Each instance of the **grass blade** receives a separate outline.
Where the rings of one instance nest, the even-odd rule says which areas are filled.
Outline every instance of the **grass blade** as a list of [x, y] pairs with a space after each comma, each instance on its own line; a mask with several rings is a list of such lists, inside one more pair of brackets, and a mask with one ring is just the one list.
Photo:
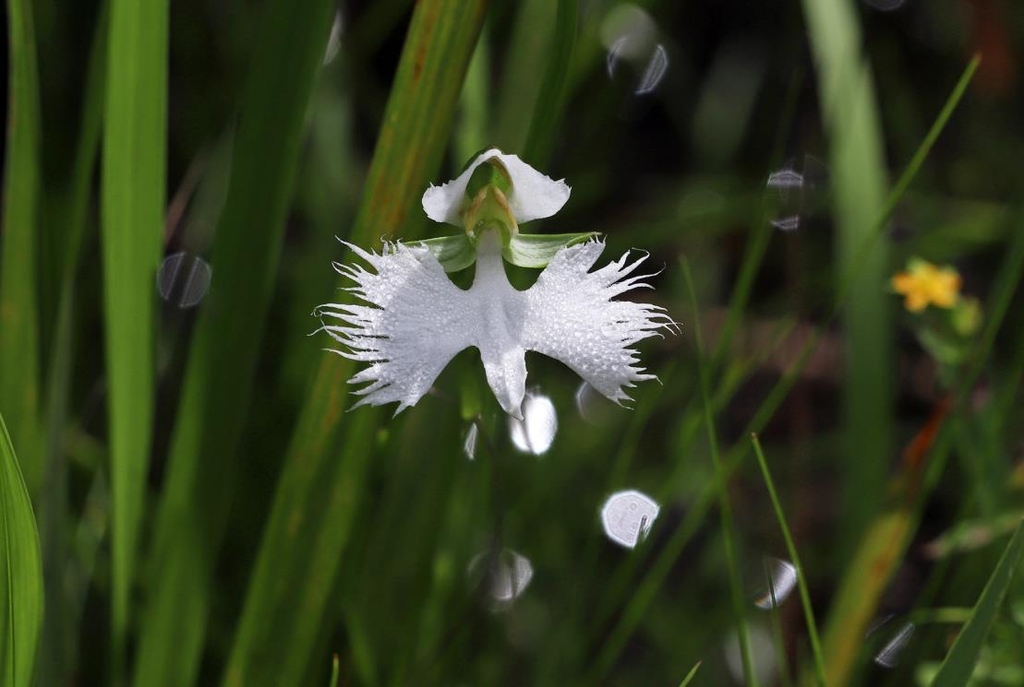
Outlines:
[[49, 352], [46, 373], [45, 411], [45, 474], [42, 487], [47, 497], [37, 504], [40, 536], [43, 554], [46, 596], [50, 601], [46, 608], [42, 642], [47, 648], [47, 660], [39, 665], [38, 684], [43, 687], [67, 684], [72, 669], [71, 660], [75, 631], [66, 579], [69, 562], [68, 502], [69, 496], [68, 462], [65, 451], [65, 437], [70, 421], [70, 403], [76, 334], [76, 272], [89, 215], [89, 204], [98, 154], [104, 104], [108, 17], [108, 3], [103, 1], [93, 35], [86, 79], [82, 121], [73, 160], [70, 186], [52, 202], [56, 207], [52, 220], [61, 229], [52, 233], [60, 237], [62, 262], [57, 286], [58, 300], [52, 345]]
[[22, 469], [30, 494], [36, 495], [42, 475], [42, 458], [37, 448], [39, 437], [39, 365], [36, 278], [40, 168], [39, 91], [32, 3], [27, 0], [8, 0], [9, 50], [8, 113], [3, 188], [2, 263], [0, 267], [0, 311], [2, 318], [0, 329], [0, 410], [10, 419], [10, 431], [21, 449]]
[[497, 105], [494, 111], [493, 137], [496, 145], [505, 150], [518, 152], [524, 149], [531, 125], [530, 117], [523, 117], [523, 112], [533, 111], [537, 106], [541, 83], [538, 75], [543, 73], [548, 63], [549, 47], [554, 36], [555, 16], [558, 4], [547, 0], [525, 0], [516, 4], [515, 15], [509, 42], [504, 55], [502, 77], [497, 87]]
[[827, 683], [820, 642], [804, 571], [770, 473], [758, 438], [756, 434], [752, 434], [751, 439], [754, 451], [780, 527], [787, 549], [788, 554], [797, 571], [797, 582], [800, 595], [819, 684], [824, 687]]
[[802, 0], [816, 64], [823, 115], [829, 134], [830, 152], [835, 197], [834, 214], [838, 232], [837, 254], [838, 274], [846, 275], [857, 260], [858, 277], [850, 291], [844, 316], [845, 412], [849, 451], [845, 457], [846, 541], [856, 541], [883, 503], [888, 462], [893, 441], [891, 384], [893, 364], [891, 299], [887, 289], [887, 250], [885, 244], [877, 241], [863, 258], [857, 254], [864, 241], [875, 234], [876, 221], [884, 212], [886, 172], [882, 139], [872, 77], [861, 51], [862, 42], [854, 3], [849, 0]]
[[556, 128], [566, 98], [565, 87], [571, 63], [576, 34], [578, 7], [577, 0], [558, 0], [554, 27], [549, 46], [549, 58], [547, 62], [547, 69], [538, 95], [522, 157], [534, 164], [540, 165], [550, 156]]
[[719, 452], [717, 434], [711, 403], [707, 368], [705, 364], [699, 314], [691, 271], [688, 262], [684, 260], [682, 265], [693, 314], [693, 328], [695, 333], [698, 373], [704, 423], [708, 434], [708, 440], [718, 487], [719, 506], [722, 523], [722, 533], [729, 576], [731, 596], [737, 628], [745, 685], [754, 687], [758, 684], [753, 665], [745, 612], [741, 579], [735, 548], [735, 535], [732, 512], [728, 494], [728, 481]]
[[931, 687], [963, 687], [967, 685], [978, 659], [979, 654], [1013, 578], [1024, 551], [1024, 521], [1017, 528], [994, 571], [988, 581], [967, 623], [956, 639], [933, 682]]
[[1024, 278], [1024, 211], [1018, 211], [1018, 215], [1013, 222], [1015, 229], [1003, 260], [996, 275], [986, 302], [984, 327], [976, 348], [960, 383], [958, 401], [964, 402], [989, 360], [996, 338], [1009, 311], [1015, 294]]
[[331, 675], [329, 683], [329, 687], [337, 687], [338, 684], [340, 668], [339, 663], [339, 659], [337, 655], [332, 656], [332, 662]]
[[239, 459], [237, 453], [276, 274], [310, 96], [323, 59], [334, 3], [329, 0], [308, 3], [274, 0], [265, 6], [262, 28], [255, 42], [233, 154], [231, 180], [210, 260], [216, 272], [216, 284], [203, 303], [195, 327], [176, 426], [172, 438], [165, 492], [159, 504], [152, 557], [147, 568], [148, 592], [134, 676], [135, 685], [190, 685], [196, 680], [211, 599], [213, 568], [226, 527]]
[[915, 526], [914, 515], [904, 508], [898, 508], [877, 517], [865, 534], [858, 550], [849, 565], [849, 573], [843, 577], [828, 617], [824, 641], [824, 655], [826, 660], [828, 684], [832, 687], [842, 687], [849, 684], [862, 649], [864, 635], [876, 613], [880, 599], [903, 556]]
[[155, 375], [154, 352], [154, 280], [160, 253], [164, 221], [166, 146], [168, 11], [167, 0], [140, 3], [135, 0], [111, 0], [101, 192], [103, 279], [110, 428], [110, 478], [112, 493], [112, 664], [114, 684], [122, 684], [124, 667], [124, 645], [129, 619], [129, 595], [134, 576], [134, 558], [142, 511], [153, 421]]
[[687, 687], [695, 676], [701, 665], [701, 662], [697, 662], [691, 669], [680, 684], [679, 687]]
[[888, 220], [899, 201], [907, 190], [926, 159], [929, 153], [955, 111], [973, 78], [981, 62], [980, 54], [976, 54], [968, 64], [927, 134], [901, 175], [892, 188], [883, 213], [877, 223], [882, 224]]
[[38, 537], [29, 497], [4, 420], [0, 415], [0, 557], [0, 654], [0, 683], [9, 687], [29, 687], [32, 683], [33, 666], [43, 613], [43, 581]]
[[460, 111], [458, 128], [455, 134], [455, 143], [453, 147], [457, 160], [468, 160], [479, 151], [488, 147], [492, 137], [490, 130], [489, 102], [491, 58], [487, 39], [481, 38], [477, 44], [470, 62], [460, 98]]
[[826, 676], [830, 687], [844, 687], [849, 684], [862, 656], [863, 639], [876, 613], [883, 594], [903, 557], [917, 524], [923, 502], [920, 494], [928, 492], [929, 484], [920, 489], [924, 476], [944, 464], [947, 453], [946, 443], [940, 440], [950, 405], [943, 400], [934, 409], [931, 416], [904, 449], [900, 474], [893, 480], [891, 493], [895, 501], [894, 505], [874, 519], [859, 543], [856, 553], [841, 579], [825, 627], [823, 647]]
[[[364, 476], [380, 414], [368, 408], [340, 422], [347, 400], [346, 382], [353, 366], [338, 356], [323, 355], [292, 440], [265, 530], [224, 681], [225, 687], [296, 684], [304, 679], [361, 495]], [[422, 0], [414, 12], [351, 240], [365, 245], [372, 237], [410, 235], [403, 229], [419, 202], [419, 195], [439, 169], [464, 78], [488, 3], [484, 0], [456, 4], [438, 0]]]

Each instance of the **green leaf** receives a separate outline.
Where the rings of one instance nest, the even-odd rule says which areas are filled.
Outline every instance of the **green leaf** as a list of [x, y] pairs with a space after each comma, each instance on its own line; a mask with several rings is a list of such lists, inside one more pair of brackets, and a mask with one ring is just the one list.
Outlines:
[[826, 675], [828, 687], [846, 687], [857, 668], [857, 662], [862, 653], [864, 635], [876, 614], [879, 602], [904, 554], [915, 525], [914, 515], [907, 508], [898, 508], [877, 517], [868, 528], [855, 555], [847, 567], [847, 573], [841, 580], [828, 616], [822, 647], [826, 668]]
[[[846, 275], [856, 266], [856, 274], [843, 315], [845, 378], [845, 429], [849, 438], [845, 460], [846, 541], [856, 541], [883, 505], [885, 483], [889, 467], [888, 457], [893, 447], [892, 381], [894, 365], [892, 300], [887, 291], [887, 247], [874, 229], [885, 211], [887, 169], [873, 79], [862, 49], [863, 42], [854, 0], [802, 0], [817, 70], [822, 115], [829, 135], [829, 156], [834, 192], [834, 216], [838, 234], [836, 248], [837, 274]], [[862, 254], [862, 246], [870, 240], [870, 248]]]
[[0, 683], [8, 687], [28, 687], [32, 682], [33, 666], [43, 613], [43, 583], [39, 544], [30, 500], [4, 420], [0, 415], [0, 556], [0, 592], [3, 600], [0, 604]]
[[797, 581], [812, 651], [819, 686], [824, 687], [828, 684], [825, 675], [825, 666], [809, 591], [804, 571], [787, 521], [757, 435], [752, 433], [751, 441], [770, 499], [786, 545], [788, 554], [797, 572]]
[[885, 211], [878, 221], [883, 222], [889, 218], [920, 169], [938, 138], [956, 109], [980, 64], [981, 60], [980, 54], [976, 54], [968, 64], [927, 134], [910, 161], [894, 185], [886, 204]]
[[932, 684], [932, 687], [963, 687], [968, 684], [984, 642], [992, 626], [1018, 566], [1024, 549], [1024, 521], [1017, 528], [994, 571], [988, 581], [967, 623], [957, 637]]
[[578, 7], [578, 0], [557, 0], [557, 9], [552, 37], [547, 55], [547, 67], [531, 120], [529, 134], [523, 149], [523, 159], [539, 165], [549, 158], [566, 96], [566, 85], [576, 38]]
[[337, 687], [338, 683], [340, 669], [338, 656], [335, 654], [332, 658], [332, 662], [331, 675], [329, 683], [329, 687]]
[[9, 48], [8, 106], [3, 196], [2, 263], [0, 267], [0, 311], [3, 315], [0, 331], [0, 410], [9, 418], [11, 433], [21, 448], [22, 469], [31, 494], [37, 493], [42, 476], [42, 458], [37, 448], [39, 436], [39, 362], [36, 282], [39, 178], [39, 94], [32, 3], [27, 0], [8, 0]]
[[38, 684], [42, 686], [67, 685], [72, 672], [74, 624], [67, 581], [70, 556], [68, 463], [65, 442], [69, 416], [77, 322], [76, 273], [88, 219], [91, 195], [98, 154], [104, 102], [109, 3], [104, 0], [98, 13], [90, 50], [81, 119], [69, 186], [47, 200], [52, 206], [49, 219], [55, 226], [51, 234], [60, 244], [59, 275], [55, 287], [58, 292], [53, 339], [48, 356], [45, 399], [45, 496], [36, 503], [43, 556], [47, 603], [41, 642], [47, 647], [47, 660], [39, 665]]
[[565, 247], [588, 240], [597, 236], [596, 232], [574, 233], [544, 235], [540, 234], [519, 234], [512, 236], [510, 243], [503, 250], [503, 255], [506, 261], [519, 267], [532, 268], [544, 268], [559, 250]]
[[155, 376], [154, 345], [155, 276], [160, 255], [165, 213], [168, 13], [167, 1], [111, 0], [102, 165], [101, 212], [106, 358], [109, 400], [112, 507], [112, 663], [114, 684], [123, 682], [125, 638], [129, 621], [129, 598], [134, 576], [135, 553], [142, 512], [153, 422]]
[[[487, 40], [483, 39], [478, 41], [467, 72], [463, 89], [460, 95], [459, 119], [455, 136], [454, 150], [457, 159], [470, 160], [475, 159], [474, 152], [488, 149], [494, 137], [490, 133], [492, 124], [489, 105], [491, 86], [491, 60]], [[508, 117], [506, 121], [514, 118]]]
[[718, 492], [723, 542], [737, 637], [740, 648], [741, 659], [745, 684], [751, 687], [757, 687], [759, 683], [754, 669], [745, 612], [742, 585], [736, 548], [736, 535], [731, 504], [729, 498], [727, 472], [720, 456], [718, 436], [709, 388], [708, 372], [703, 349], [699, 311], [689, 262], [684, 259], [682, 265], [693, 314], [693, 326], [695, 333], [697, 374], [700, 388], [704, 422], [716, 480], [720, 487]]
[[330, 0], [300, 3], [289, 0], [273, 0], [265, 6], [261, 29], [252, 45], [252, 55], [232, 157], [230, 185], [209, 260], [216, 271], [215, 284], [201, 304], [191, 346], [179, 410], [171, 444], [165, 490], [157, 512], [152, 554], [147, 567], [148, 595], [141, 627], [133, 682], [141, 687], [190, 685], [196, 681], [210, 611], [214, 566], [227, 525], [232, 489], [240, 463], [238, 448], [253, 387], [255, 370], [275, 281], [309, 102], [323, 58], [334, 3]]
[[679, 687], [687, 687], [695, 676], [699, 669], [702, 663], [699, 660], [691, 669], [680, 684]]
[[476, 251], [464, 232], [463, 234], [442, 237], [415, 242], [413, 245], [421, 245], [429, 249], [438, 260], [447, 272], [453, 272], [461, 270], [475, 263], [476, 257]]
[[555, 15], [557, 3], [550, 0], [522, 0], [515, 4], [515, 17], [508, 46], [503, 57], [499, 54], [497, 61], [504, 64], [496, 89], [497, 104], [492, 115], [493, 123], [493, 143], [502, 150], [517, 152], [522, 151], [525, 146], [532, 118], [523, 115], [541, 106], [538, 101], [541, 85], [539, 75], [543, 74], [548, 62], [551, 45], [554, 39]]
[[[224, 687], [253, 687], [301, 684], [325, 620], [336, 576], [365, 486], [365, 469], [373, 451], [373, 437], [382, 414], [372, 409], [361, 409], [342, 420], [348, 398], [347, 379], [351, 376], [352, 364], [338, 356], [323, 354], [285, 459], [224, 678]], [[350, 240], [363, 246], [376, 237], [409, 234], [408, 223], [428, 182], [436, 177], [447, 143], [464, 76], [483, 21], [487, 0], [452, 3], [445, 0], [422, 0], [416, 5], [383, 122], [359, 213]]]

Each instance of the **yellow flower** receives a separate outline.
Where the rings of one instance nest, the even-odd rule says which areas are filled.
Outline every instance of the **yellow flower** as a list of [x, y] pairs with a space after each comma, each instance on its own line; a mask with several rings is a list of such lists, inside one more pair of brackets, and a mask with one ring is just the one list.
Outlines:
[[891, 278], [891, 285], [894, 290], [905, 297], [904, 305], [910, 312], [920, 312], [930, 305], [943, 308], [951, 308], [958, 302], [962, 279], [955, 269], [949, 266], [940, 268], [924, 260], [913, 259], [909, 262], [907, 271], [899, 272]]

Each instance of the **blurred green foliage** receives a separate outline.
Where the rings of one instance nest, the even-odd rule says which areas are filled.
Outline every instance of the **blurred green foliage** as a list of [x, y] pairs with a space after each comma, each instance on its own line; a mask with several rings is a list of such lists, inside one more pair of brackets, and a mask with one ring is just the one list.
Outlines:
[[[1024, 581], [1014, 575], [1024, 488], [1024, 331], [1019, 320], [1024, 249], [1020, 51], [1024, 10], [1011, 0], [807, 0], [789, 3], [574, 0], [175, 1], [8, 0], [3, 231], [0, 247], [0, 406], [14, 445], [4, 449], [3, 541], [40, 542], [42, 579], [23, 554], [6, 580], [6, 606], [46, 590], [42, 633], [16, 617], [16, 647], [38, 646], [34, 684], [237, 685], [638, 685], [806, 684], [930, 684], [948, 653], [943, 684], [1024, 685]], [[529, 383], [554, 402], [559, 432], [543, 457], [517, 451], [472, 350], [461, 353], [417, 406], [392, 419], [386, 409], [349, 409], [351, 364], [327, 352], [312, 309], [337, 295], [332, 262], [352, 259], [336, 237], [375, 249], [381, 240], [440, 236], [418, 209], [423, 189], [452, 178], [470, 153], [494, 143], [573, 187], [568, 205], [534, 232], [603, 232], [610, 260], [632, 247], [650, 251], [656, 290], [633, 295], [665, 306], [683, 332], [642, 346], [644, 365], [661, 379], [637, 388], [632, 410], [592, 397], [563, 365], [532, 356]], [[948, 312], [907, 313], [888, 281], [913, 256], [958, 269], [974, 324], [940, 341], [934, 335]], [[598, 511], [613, 492], [636, 488], [661, 505], [647, 538], [628, 550], [603, 534]], [[527, 587], [509, 603], [489, 598], [513, 551], [531, 564]], [[792, 559], [799, 550], [800, 593], [776, 598], [763, 558]], [[37, 521], [11, 505], [16, 454]], [[806, 618], [820, 622], [822, 671], [814, 666]], [[509, 267], [514, 284], [528, 286], [537, 271]], [[762, 472], [752, 459], [750, 432], [764, 445]]]

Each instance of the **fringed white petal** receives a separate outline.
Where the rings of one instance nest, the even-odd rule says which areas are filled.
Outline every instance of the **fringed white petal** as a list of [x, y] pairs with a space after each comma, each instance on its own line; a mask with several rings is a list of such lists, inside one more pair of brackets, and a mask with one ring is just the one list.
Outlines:
[[563, 362], [603, 395], [620, 404], [631, 399], [626, 391], [638, 382], [655, 378], [639, 365], [639, 353], [631, 346], [644, 339], [658, 335], [659, 330], [671, 330], [676, 326], [661, 307], [612, 298], [630, 289], [650, 286], [644, 281], [649, 275], [634, 275], [635, 270], [646, 260], [646, 255], [630, 262], [629, 254], [593, 272], [589, 271], [603, 251], [604, 244], [598, 240], [563, 248], [539, 276], [534, 286], [525, 293], [527, 304], [526, 325], [523, 332], [523, 343], [525, 347]]
[[442, 370], [458, 352], [472, 345], [479, 349], [489, 385], [505, 412], [521, 420], [526, 378], [525, 352], [532, 349], [566, 364], [602, 394], [619, 403], [629, 399], [625, 390], [654, 377], [641, 368], [634, 344], [674, 325], [661, 307], [612, 299], [631, 288], [646, 287], [645, 276], [633, 274], [646, 257], [629, 262], [628, 254], [596, 271], [589, 272], [603, 250], [603, 243], [594, 241], [561, 249], [527, 292], [513, 289], [505, 273], [497, 236], [488, 232], [480, 242], [474, 285], [466, 292], [451, 283], [439, 262], [426, 248], [388, 244], [380, 255], [349, 245], [374, 271], [355, 265], [336, 265], [337, 270], [352, 279], [356, 286], [349, 288], [367, 304], [327, 304], [316, 313], [335, 322], [322, 327], [340, 344], [339, 355], [370, 364], [349, 381], [367, 385], [355, 393], [365, 396], [357, 405], [399, 402], [398, 412], [416, 403], [429, 389]]
[[468, 183], [474, 170], [481, 164], [493, 158], [499, 159], [508, 172], [512, 183], [512, 189], [507, 197], [514, 219], [520, 224], [554, 215], [568, 200], [571, 190], [564, 180], [556, 181], [533, 168], [515, 155], [505, 154], [495, 147], [479, 155], [457, 178], [440, 186], [430, 186], [422, 197], [422, 206], [428, 217], [435, 221], [461, 226], [459, 211], [463, 203]]
[[345, 243], [375, 270], [371, 272], [358, 265], [335, 265], [336, 269], [356, 283], [350, 289], [368, 305], [326, 304], [315, 313], [325, 319], [324, 330], [343, 346], [336, 352], [350, 359], [370, 363], [368, 367], [351, 378], [350, 383], [368, 385], [354, 392], [364, 396], [357, 405], [399, 402], [396, 414], [420, 400], [452, 357], [475, 341], [469, 337], [474, 328], [465, 325], [473, 310], [468, 294], [452, 283], [437, 260], [426, 248], [387, 243], [380, 255]]

